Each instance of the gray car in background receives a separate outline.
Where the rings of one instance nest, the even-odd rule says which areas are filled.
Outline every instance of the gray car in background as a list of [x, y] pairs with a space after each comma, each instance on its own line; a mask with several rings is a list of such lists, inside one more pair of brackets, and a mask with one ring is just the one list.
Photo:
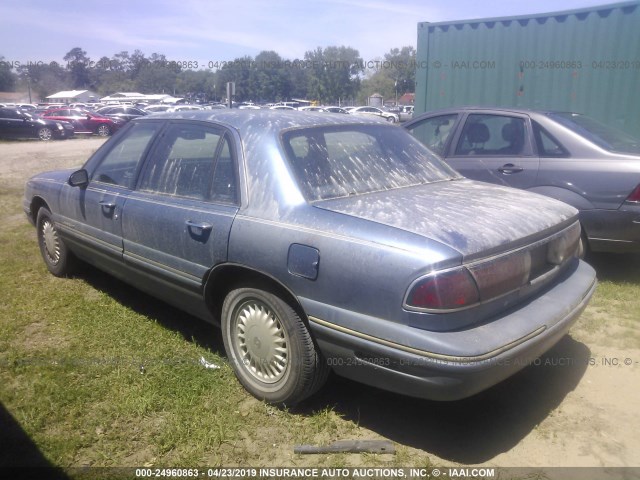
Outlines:
[[640, 252], [640, 140], [580, 114], [512, 109], [461, 107], [426, 113], [402, 125], [425, 145], [445, 159], [447, 163], [468, 178], [529, 190], [564, 201], [578, 209], [583, 230], [583, 239], [592, 251], [625, 252]]

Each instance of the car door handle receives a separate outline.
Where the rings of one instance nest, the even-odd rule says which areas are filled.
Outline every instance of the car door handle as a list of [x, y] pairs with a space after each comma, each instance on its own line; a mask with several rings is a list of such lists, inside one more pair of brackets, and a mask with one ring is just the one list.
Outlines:
[[109, 209], [113, 209], [116, 207], [116, 203], [115, 202], [107, 201], [100, 201], [99, 204], [103, 207]]
[[188, 228], [193, 230], [195, 232], [193, 233], [198, 233], [198, 234], [203, 232], [210, 231], [213, 227], [213, 225], [208, 223], [202, 222], [195, 222], [188, 220], [187, 219], [186, 224]]
[[510, 174], [522, 172], [524, 169], [511, 163], [508, 163], [499, 168], [498, 167], [498, 171], [504, 174]]

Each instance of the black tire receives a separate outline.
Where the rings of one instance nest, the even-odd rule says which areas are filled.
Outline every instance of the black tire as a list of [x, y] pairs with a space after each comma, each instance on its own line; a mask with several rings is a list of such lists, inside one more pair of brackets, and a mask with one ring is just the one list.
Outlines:
[[395, 117], [391, 116], [390, 116], [386, 118], [387, 121], [391, 123], [396, 123]]
[[108, 125], [101, 125], [97, 128], [96, 133], [98, 135], [104, 137], [109, 136], [111, 133], [110, 129]]
[[329, 368], [317, 348], [305, 324], [292, 306], [274, 294], [263, 290], [251, 288], [241, 288], [230, 291], [223, 304], [221, 321], [224, 345], [230, 362], [240, 383], [254, 396], [261, 400], [280, 406], [293, 406], [316, 392], [325, 382], [329, 373]]
[[38, 212], [36, 224], [37, 230], [37, 235], [40, 251], [48, 270], [54, 275], [58, 277], [63, 277], [72, 273], [77, 265], [77, 261], [60, 236], [51, 214], [48, 208], [42, 207]]
[[51, 129], [47, 127], [43, 127], [39, 129], [37, 133], [40, 140], [44, 141], [48, 141], [52, 139], [53, 137], [53, 133]]

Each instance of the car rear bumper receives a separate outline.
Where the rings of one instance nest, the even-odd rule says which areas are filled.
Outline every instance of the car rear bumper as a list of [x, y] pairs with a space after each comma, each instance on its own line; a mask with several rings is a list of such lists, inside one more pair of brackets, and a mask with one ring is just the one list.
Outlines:
[[[595, 271], [584, 262], [580, 263], [543, 294], [511, 311], [494, 321], [463, 330], [450, 332], [427, 332], [408, 326], [404, 326], [407, 339], [413, 335], [428, 335], [434, 337], [434, 345], [439, 343], [438, 337], [445, 339], [442, 343], [453, 344], [459, 339], [458, 355], [444, 354], [435, 350], [427, 351], [408, 346], [409, 341], [402, 343], [380, 336], [375, 337], [340, 326], [340, 318], [346, 310], [334, 311], [330, 322], [310, 315], [310, 327], [327, 361], [337, 374], [369, 385], [415, 397], [436, 400], [455, 400], [471, 396], [498, 383], [530, 364], [549, 349], [565, 335], [587, 305], [596, 288]], [[470, 339], [492, 337], [491, 330], [499, 337], [498, 331], [514, 325], [523, 325], [523, 319], [529, 320], [531, 328], [515, 335], [514, 340], [497, 348], [493, 345], [482, 355], [465, 355], [471, 348]], [[381, 320], [371, 318], [372, 323]]]
[[640, 252], [640, 205], [626, 203], [617, 210], [588, 210], [580, 212], [580, 218], [589, 239], [589, 245], [592, 251], [625, 253], [626, 252]]

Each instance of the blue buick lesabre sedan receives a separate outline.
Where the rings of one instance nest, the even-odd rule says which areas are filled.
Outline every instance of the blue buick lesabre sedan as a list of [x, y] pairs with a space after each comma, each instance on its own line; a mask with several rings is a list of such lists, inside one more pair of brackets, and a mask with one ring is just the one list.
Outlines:
[[577, 210], [556, 200], [519, 190], [464, 179], [404, 130], [378, 119], [331, 114], [246, 110], [160, 114], [134, 120], [108, 141], [79, 169], [38, 174], [25, 185], [24, 211], [36, 227], [40, 249], [47, 268], [56, 276], [67, 276], [79, 261], [86, 262], [198, 317], [221, 326], [228, 359], [242, 385], [256, 397], [278, 405], [292, 405], [310, 396], [322, 386], [330, 371], [361, 382], [408, 395], [437, 400], [451, 400], [470, 396], [512, 375], [561, 339], [588, 303], [597, 283], [593, 269], [577, 257], [580, 234]]

